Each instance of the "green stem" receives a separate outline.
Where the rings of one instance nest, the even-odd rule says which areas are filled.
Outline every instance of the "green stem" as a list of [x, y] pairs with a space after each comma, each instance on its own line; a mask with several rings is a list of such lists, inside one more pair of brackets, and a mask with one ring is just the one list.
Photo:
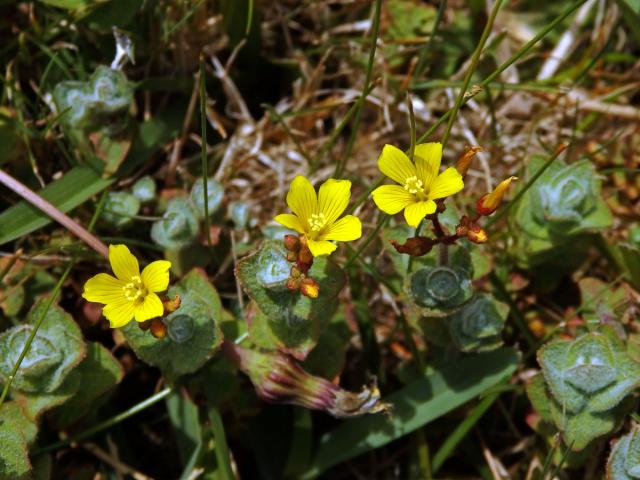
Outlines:
[[502, 4], [503, 0], [497, 0], [494, 4], [487, 22], [481, 36], [480, 40], [472, 57], [470, 65], [466, 73], [463, 85], [456, 100], [442, 141], [444, 150], [448, 141], [451, 130], [457, 114], [463, 103], [472, 77], [477, 67], [480, 57], [482, 54], [487, 40], [492, 30], [496, 16]]
[[[444, 12], [446, 8], [448, 0], [441, 0], [433, 28], [428, 41], [424, 48], [421, 50], [419, 59], [413, 77], [414, 83], [416, 78], [420, 77], [424, 72], [426, 68], [427, 57], [430, 54], [433, 47], [439, 26], [443, 17]], [[411, 87], [413, 89], [413, 83]]]
[[204, 208], [204, 223], [208, 246], [212, 248], [208, 202], [208, 175], [207, 136], [206, 98], [206, 84], [205, 71], [204, 56], [201, 55], [199, 69], [200, 104], [201, 138], [201, 156], [202, 170], [203, 186]]
[[414, 160], [416, 141], [416, 129], [415, 116], [412, 102], [410, 94], [407, 94], [407, 104], [409, 115], [410, 138], [410, 142], [409, 157], [413, 162]]
[[32, 452], [35, 455], [50, 452], [88, 438], [125, 420], [166, 398], [173, 391], [170, 387], [165, 389], [137, 404], [125, 411], [80, 433], [69, 438], [49, 445], [40, 449], [37, 449]]
[[230, 458], [224, 427], [220, 413], [215, 406], [210, 406], [208, 411], [215, 442], [215, 453], [219, 470], [223, 480], [233, 480], [236, 478], [231, 467]]
[[376, 0], [374, 9], [373, 20], [373, 25], [369, 55], [363, 91], [356, 104], [355, 114], [349, 138], [344, 153], [338, 162], [333, 176], [337, 178], [341, 177], [347, 160], [351, 154], [357, 135], [362, 113], [362, 109], [365, 100], [370, 90], [369, 86], [371, 82], [371, 79], [377, 46], [377, 41], [379, 33], [382, 0]]

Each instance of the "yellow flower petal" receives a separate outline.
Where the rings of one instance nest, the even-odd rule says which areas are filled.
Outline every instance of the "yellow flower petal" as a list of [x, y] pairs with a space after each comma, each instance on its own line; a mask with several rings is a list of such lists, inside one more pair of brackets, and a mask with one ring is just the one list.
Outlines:
[[286, 227], [299, 233], [305, 233], [304, 226], [303, 222], [295, 215], [291, 214], [280, 214], [274, 218], [275, 221]]
[[111, 328], [119, 328], [129, 323], [134, 318], [134, 302], [123, 299], [122, 301], [107, 304], [103, 309], [103, 315], [109, 320]]
[[427, 143], [415, 145], [414, 158], [416, 166], [418, 179], [422, 180], [424, 188], [428, 190], [433, 181], [437, 177], [441, 162], [442, 154], [442, 143]]
[[392, 145], [387, 144], [384, 147], [378, 161], [379, 170], [385, 175], [403, 186], [408, 178], [417, 175], [416, 168], [409, 158], [399, 149]]
[[443, 172], [435, 178], [428, 193], [428, 198], [431, 200], [447, 197], [456, 193], [463, 189], [464, 185], [462, 177], [458, 171], [453, 167], [449, 167]]
[[436, 210], [436, 206], [435, 202], [431, 200], [426, 201], [414, 203], [406, 207], [404, 211], [404, 215], [407, 222], [411, 227], [418, 227], [419, 223], [423, 220], [426, 215], [434, 213]]
[[142, 302], [136, 304], [134, 308], [135, 312], [135, 320], [138, 322], [143, 322], [150, 319], [161, 316], [164, 312], [164, 308], [160, 299], [155, 293], [151, 293], [146, 296]]
[[417, 201], [415, 196], [400, 186], [396, 185], [385, 185], [375, 189], [372, 193], [373, 200], [380, 210], [388, 214], [395, 214], [399, 212], [409, 205]]
[[333, 224], [346, 209], [350, 199], [350, 194], [351, 182], [346, 180], [329, 179], [320, 186], [318, 197], [318, 205], [319, 213], [324, 213], [326, 221], [328, 225]]
[[151, 263], [144, 268], [141, 275], [142, 282], [148, 291], [153, 292], [159, 292], [164, 291], [168, 288], [169, 280], [169, 270], [171, 266], [171, 262], [164, 260], [159, 260]]
[[124, 282], [117, 279], [112, 276], [105, 273], [100, 273], [89, 279], [84, 286], [83, 298], [91, 302], [96, 302], [106, 304], [117, 301], [123, 298], [123, 288]]
[[320, 237], [320, 240], [349, 241], [356, 240], [362, 236], [362, 228], [360, 220], [356, 217], [352, 215], [347, 215], [331, 225], [330, 225], [326, 232]]
[[300, 219], [303, 226], [307, 229], [307, 224], [309, 217], [317, 212], [317, 198], [315, 190], [307, 178], [303, 176], [296, 176], [292, 182], [286, 200], [289, 207]]
[[307, 239], [307, 243], [309, 248], [311, 252], [314, 257], [330, 254], [337, 249], [337, 246], [329, 241], [323, 240], [315, 240]]
[[132, 277], [140, 275], [139, 265], [137, 259], [131, 253], [127, 246], [123, 245], [109, 245], [109, 259], [113, 271], [116, 277], [120, 280], [129, 282]]

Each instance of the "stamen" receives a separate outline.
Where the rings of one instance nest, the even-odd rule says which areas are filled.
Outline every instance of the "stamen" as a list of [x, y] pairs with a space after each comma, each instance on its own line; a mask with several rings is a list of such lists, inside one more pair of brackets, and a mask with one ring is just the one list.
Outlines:
[[417, 176], [413, 176], [406, 179], [404, 187], [405, 190], [412, 194], [423, 193], [423, 183]]
[[136, 276], [131, 277], [131, 281], [126, 284], [122, 287], [124, 294], [125, 298], [130, 301], [134, 301], [139, 299], [140, 297], [144, 297], [147, 293], [141, 280], [140, 276], [136, 275]]
[[318, 214], [313, 214], [308, 218], [308, 222], [312, 231], [320, 231], [326, 224], [326, 218], [323, 212]]

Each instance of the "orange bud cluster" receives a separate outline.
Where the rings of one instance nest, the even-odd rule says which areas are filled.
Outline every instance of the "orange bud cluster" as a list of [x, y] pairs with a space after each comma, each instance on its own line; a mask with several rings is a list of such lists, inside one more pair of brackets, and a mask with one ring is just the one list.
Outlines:
[[284, 245], [287, 250], [287, 260], [295, 264], [291, 267], [290, 276], [286, 282], [286, 288], [292, 292], [300, 291], [305, 296], [312, 299], [318, 298], [320, 291], [320, 287], [317, 281], [307, 275], [313, 263], [313, 256], [306, 243], [306, 238], [288, 234], [284, 238]]
[[456, 235], [461, 238], [465, 237], [470, 241], [477, 244], [485, 243], [488, 239], [488, 235], [484, 229], [473, 220], [468, 218], [467, 216], [463, 216], [460, 221], [460, 224], [456, 228]]

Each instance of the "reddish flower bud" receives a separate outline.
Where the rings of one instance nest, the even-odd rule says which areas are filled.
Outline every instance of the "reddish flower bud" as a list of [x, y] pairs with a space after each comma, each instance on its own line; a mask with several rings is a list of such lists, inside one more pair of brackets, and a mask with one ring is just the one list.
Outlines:
[[314, 299], [318, 298], [320, 291], [320, 287], [317, 281], [311, 278], [304, 278], [300, 285], [300, 290], [303, 295], [309, 298]]
[[411, 256], [416, 257], [424, 255], [430, 251], [435, 243], [432, 239], [425, 237], [411, 237], [413, 238], [408, 238], [404, 244], [399, 244], [396, 240], [391, 240], [391, 243], [398, 252], [403, 254], [407, 254]]
[[512, 176], [502, 181], [491, 193], [483, 195], [478, 201], [476, 207], [477, 213], [484, 216], [492, 214], [497, 209], [504, 197], [512, 181], [517, 180], [518, 177]]
[[457, 161], [455, 165], [456, 169], [464, 179], [470, 167], [472, 161], [475, 155], [484, 149], [480, 146], [467, 146], [464, 153], [462, 155]]
[[243, 348], [225, 340], [222, 345], [222, 353], [250, 378], [259, 396], [265, 400], [274, 403], [289, 403], [311, 409], [322, 410], [338, 418], [350, 417], [369, 413], [390, 412], [391, 405], [380, 400], [380, 393], [375, 382], [358, 393], [349, 392], [323, 378], [310, 375], [288, 356], [278, 352], [260, 352]]
[[288, 234], [284, 236], [284, 244], [286, 249], [291, 252], [297, 252], [300, 248], [300, 240], [298, 236], [290, 234]]
[[310, 250], [304, 241], [303, 241], [300, 249], [298, 253], [297, 261], [297, 265], [301, 272], [306, 274], [312, 266], [313, 262], [313, 256]]
[[161, 339], [166, 337], [168, 328], [166, 324], [163, 322], [161, 318], [156, 318], [151, 320], [150, 329], [151, 334], [157, 339]]
[[145, 331], [149, 330], [151, 326], [151, 320], [146, 320], [148, 321], [140, 322], [136, 322], [140, 330]]

